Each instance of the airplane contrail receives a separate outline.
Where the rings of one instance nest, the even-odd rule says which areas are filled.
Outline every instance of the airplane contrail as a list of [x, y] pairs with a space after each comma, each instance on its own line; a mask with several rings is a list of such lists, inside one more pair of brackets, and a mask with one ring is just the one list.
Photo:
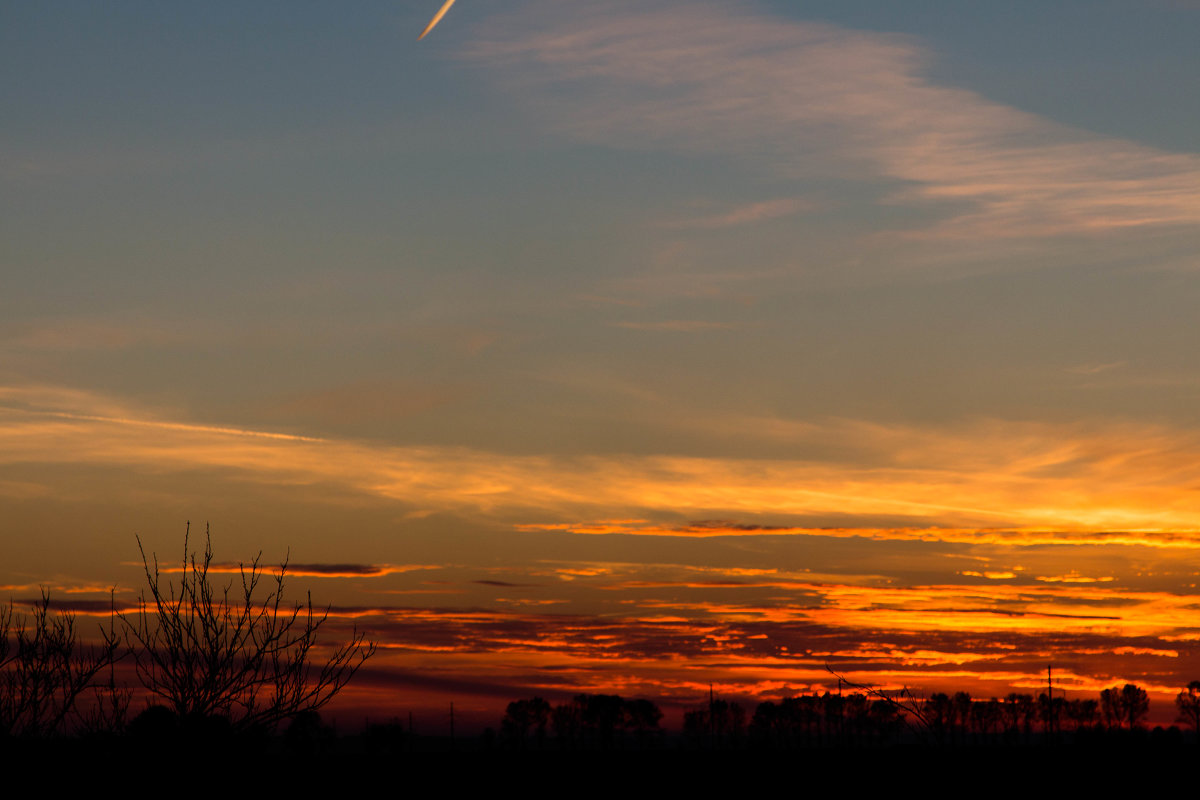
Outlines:
[[427, 35], [438, 23], [454, 3], [456, 0], [447, 0], [434, 16], [423, 31], [418, 38], [418, 42]]

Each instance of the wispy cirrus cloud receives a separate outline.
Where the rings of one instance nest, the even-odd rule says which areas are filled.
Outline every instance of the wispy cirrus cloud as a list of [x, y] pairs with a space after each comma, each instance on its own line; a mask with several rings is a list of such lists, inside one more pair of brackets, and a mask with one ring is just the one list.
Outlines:
[[638, 330], [676, 332], [681, 333], [693, 333], [718, 330], [726, 330], [736, 327], [731, 324], [711, 321], [693, 320], [663, 320], [642, 322], [632, 321], [625, 321], [612, 323], [612, 327], [617, 327]]
[[[1002, 538], [1008, 531], [1046, 543], [1121, 542], [1190, 546], [1200, 521], [1200, 433], [1147, 424], [1051, 424], [988, 420], [951, 426], [883, 425], [850, 420], [780, 424], [763, 435], [786, 435], [797, 453], [814, 452], [813, 459], [762, 459], [657, 455], [621, 456], [518, 455], [446, 446], [411, 447], [169, 420], [85, 392], [0, 388], [0, 467], [34, 464], [67, 464], [182, 474], [204, 468], [229, 479], [284, 486], [323, 485], [350, 497], [369, 498], [424, 509], [483, 515], [521, 524], [570, 526], [606, 513], [623, 513], [634, 519], [697, 519], [697, 524], [607, 527], [608, 532], [703, 536], [812, 530], [827, 535], [860, 535], [862, 529], [882, 530], [876, 519], [888, 516], [891, 533], [871, 534], [896, 538], [977, 540], [981, 533]], [[747, 522], [713, 522], [748, 516], [778, 519], [776, 531]]]
[[785, 21], [745, 7], [696, 2], [657, 4], [602, 2], [568, 8], [544, 2], [490, 21], [481, 39], [467, 54], [564, 132], [586, 141], [619, 146], [738, 156], [791, 176], [831, 175], [893, 181], [886, 203], [938, 204], [942, 218], [919, 235], [946, 239], [1035, 237], [1200, 223], [1200, 156], [1167, 152], [1132, 142], [1089, 134], [987, 99], [971, 91], [939, 84], [926, 75], [931, 52], [907, 36], [850, 30], [827, 24]]
[[1126, 366], [1126, 361], [1116, 361], [1114, 362], [1096, 363], [1082, 364], [1069, 367], [1066, 371], [1073, 374], [1086, 375], [1094, 375], [1118, 369]]
[[184, 333], [166, 324], [160, 324], [150, 321], [122, 321], [81, 318], [41, 320], [20, 326], [13, 326], [11, 330], [0, 334], [0, 338], [8, 348], [19, 350], [46, 351], [78, 351], [119, 350], [139, 345], [161, 347], [196, 341], [197, 335]]
[[747, 225], [790, 216], [814, 206], [813, 201], [800, 198], [781, 198], [744, 204], [722, 211], [677, 218], [664, 222], [663, 227], [678, 229], [719, 229]]
[[[423, 507], [503, 515], [562, 514], [587, 519], [589, 508], [677, 514], [722, 513], [847, 518], [889, 515], [921, 521], [913, 528], [970, 526], [1065, 531], [1109, 531], [1108, 540], [1147, 531], [1181, 539], [1200, 527], [1200, 495], [1191, 489], [1200, 479], [1200, 434], [1148, 425], [1117, 425], [1097, 428], [989, 421], [953, 429], [882, 425], [837, 420], [794, 427], [788, 434], [820, 450], [835, 446], [835, 456], [816, 461], [653, 456], [623, 457], [518, 456], [452, 447], [403, 447], [159, 419], [109, 400], [71, 391], [58, 396], [45, 387], [24, 392], [12, 387], [0, 391], [0, 466], [22, 463], [96, 464], [166, 472], [217, 468], [232, 478], [283, 485], [328, 484], [356, 494]], [[714, 535], [713, 525], [702, 524], [688, 534]]]

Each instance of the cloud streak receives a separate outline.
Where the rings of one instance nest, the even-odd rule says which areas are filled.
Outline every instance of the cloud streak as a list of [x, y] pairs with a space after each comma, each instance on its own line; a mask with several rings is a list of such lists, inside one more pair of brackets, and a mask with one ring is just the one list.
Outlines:
[[[336, 563], [325, 564], [309, 563], [287, 563], [285, 575], [293, 577], [350, 578], [375, 578], [421, 570], [441, 569], [443, 565], [387, 565]], [[240, 574], [249, 570], [251, 565], [243, 563], [225, 562], [215, 562], [208, 565], [208, 572], [214, 574]], [[157, 570], [162, 573], [181, 573], [191, 571], [191, 566], [178, 566], [158, 565]], [[260, 570], [267, 573], [278, 574], [279, 565], [260, 565]]]
[[[321, 484], [352, 496], [435, 510], [484, 515], [526, 525], [568, 525], [616, 512], [639, 518], [720, 520], [749, 515], [779, 519], [796, 533], [820, 527], [822, 535], [859, 535], [859, 528], [881, 529], [873, 520], [886, 515], [896, 531], [883, 537], [977, 540], [981, 530], [1002, 540], [1010, 530], [1032, 543], [1156, 543], [1190, 547], [1200, 524], [1200, 433], [1151, 425], [1059, 425], [989, 421], [954, 427], [888, 426], [845, 420], [797, 424], [786, 429], [799, 451], [822, 452], [821, 460], [740, 459], [715, 457], [514, 455], [455, 447], [406, 447], [165, 420], [81, 392], [67, 391], [56, 397], [45, 387], [28, 392], [10, 386], [0, 391], [0, 467], [33, 464], [114, 465], [162, 474], [212, 470], [231, 479], [284, 486]], [[599, 531], [705, 536], [783, 531], [701, 521], [690, 525], [656, 523], [648, 531], [628, 526]]]
[[791, 216], [814, 206], [811, 201], [798, 198], [782, 198], [772, 200], [760, 201], [746, 204], [721, 212], [678, 219], [663, 223], [663, 227], [679, 229], [715, 229], [735, 227]]
[[634, 148], [660, 148], [743, 157], [794, 177], [829, 175], [893, 181], [885, 202], [938, 206], [942, 218], [919, 235], [943, 239], [1010, 238], [1094, 233], [1200, 222], [1200, 158], [1079, 131], [986, 99], [970, 91], [939, 85], [925, 75], [930, 55], [917, 41], [903, 36], [850, 30], [827, 24], [783, 21], [738, 7], [698, 2], [652, 5], [618, 2], [565, 8], [540, 2], [505, 21], [491, 19], [482, 39], [467, 53], [565, 132], [584, 141]]
[[[959, 543], [977, 545], [998, 545], [1010, 547], [1039, 547], [1060, 545], [1083, 546], [1139, 546], [1161, 548], [1200, 549], [1200, 538], [1194, 531], [1158, 531], [1049, 530], [1029, 529], [921, 527], [880, 527], [869, 525], [846, 527], [820, 527], [747, 524], [721, 520], [707, 520], [675, 525], [654, 523], [643, 520], [599, 521], [589, 522], [545, 523], [522, 523], [515, 526], [520, 531], [554, 531], [584, 535], [625, 535], [692, 538], [755, 536], [804, 536], [838, 538], [858, 537], [881, 541], [909, 541]], [[1072, 580], [1069, 576], [1043, 578], [1047, 581]], [[1076, 578], [1076, 583], [1103, 579]]]
[[642, 322], [626, 321], [611, 323], [615, 327], [639, 330], [676, 332], [681, 333], [693, 333], [718, 330], [727, 330], [735, 327], [730, 324], [710, 321], [688, 320], [664, 320], [660, 321]]

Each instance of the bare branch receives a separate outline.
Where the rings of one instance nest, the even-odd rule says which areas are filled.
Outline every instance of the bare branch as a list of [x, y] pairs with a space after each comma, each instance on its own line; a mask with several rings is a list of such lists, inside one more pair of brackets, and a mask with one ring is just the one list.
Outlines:
[[376, 649], [355, 627], [349, 641], [338, 646], [324, 663], [313, 664], [313, 647], [329, 613], [314, 614], [312, 601], [289, 608], [285, 603], [286, 558], [263, 595], [261, 552], [249, 565], [240, 565], [238, 588], [233, 580], [217, 588], [208, 575], [213, 557], [208, 529], [202, 557], [188, 550], [189, 525], [178, 587], [171, 581], [162, 582], [156, 556], [152, 567], [139, 538], [147, 586], [141, 595], [138, 614], [132, 619], [119, 614], [132, 647], [137, 674], [143, 687], [158, 697], [180, 718], [226, 717], [235, 730], [269, 729], [301, 712], [316, 711], [334, 698]]
[[30, 616], [17, 613], [11, 600], [6, 608], [0, 609], [0, 735], [35, 737], [53, 736], [62, 730], [67, 719], [77, 713], [77, 703], [84, 694], [93, 688], [96, 675], [119, 659], [119, 640], [112, 620], [107, 631], [101, 626], [101, 643], [85, 648], [79, 646], [73, 614], [53, 612], [48, 592], [43, 588], [40, 600], [34, 606]]
[[922, 729], [928, 730], [930, 726], [929, 720], [922, 710], [918, 701], [906, 687], [901, 690], [899, 699], [870, 685], [854, 683], [835, 671], [826, 663], [824, 669], [837, 678], [843, 685], [885, 702], [897, 711], [902, 720], [911, 727], [910, 716], [918, 721]]

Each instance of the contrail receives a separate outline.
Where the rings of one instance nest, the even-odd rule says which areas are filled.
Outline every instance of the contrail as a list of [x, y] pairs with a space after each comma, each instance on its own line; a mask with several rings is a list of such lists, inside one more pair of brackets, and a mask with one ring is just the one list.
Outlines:
[[63, 412], [26, 409], [0, 405], [0, 413], [8, 412], [31, 415], [47, 416], [72, 420], [87, 421], [156, 428], [189, 432], [211, 433], [259, 438], [307, 442], [325, 442], [325, 439], [290, 434], [251, 430], [229, 427], [201, 425], [182, 423]]
[[446, 1], [425, 28], [418, 38], [418, 42], [427, 35], [438, 23], [454, 3], [456, 0], [446, 0]]

